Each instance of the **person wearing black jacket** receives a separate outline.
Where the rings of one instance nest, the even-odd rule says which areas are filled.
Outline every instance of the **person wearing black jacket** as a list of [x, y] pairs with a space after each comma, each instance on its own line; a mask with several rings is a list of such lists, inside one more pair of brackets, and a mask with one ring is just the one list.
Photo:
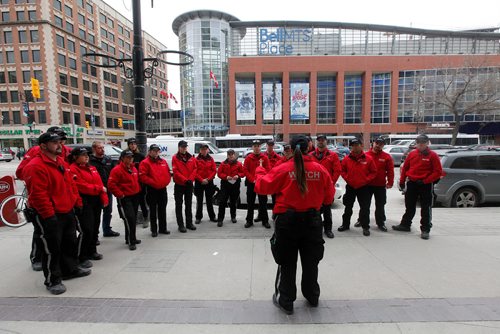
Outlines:
[[[89, 164], [96, 168], [100, 176], [104, 186], [106, 189], [110, 173], [112, 169], [116, 164], [110, 157], [104, 154], [104, 144], [100, 141], [94, 141], [92, 144], [92, 153], [89, 158]], [[113, 197], [109, 189], [107, 192], [109, 205], [103, 208], [102, 221], [102, 231], [104, 237], [116, 237], [121, 234], [112, 230], [111, 223], [113, 205], [112, 204]]]
[[[133, 152], [133, 159], [134, 165], [138, 171], [139, 169], [139, 164], [146, 158], [145, 155], [140, 152], [138, 148], [136, 138], [131, 137], [127, 141], [128, 149]], [[149, 211], [148, 207], [146, 203], [146, 187], [144, 184], [140, 183], [141, 188], [141, 192], [139, 196], [139, 206], [140, 206], [143, 218], [143, 228], [147, 228], [149, 225], [148, 220]]]

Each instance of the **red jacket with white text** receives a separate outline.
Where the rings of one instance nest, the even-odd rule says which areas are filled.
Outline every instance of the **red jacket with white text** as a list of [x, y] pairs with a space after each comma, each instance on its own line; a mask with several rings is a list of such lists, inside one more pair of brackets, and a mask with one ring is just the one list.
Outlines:
[[390, 154], [383, 151], [381, 151], [378, 153], [374, 153], [372, 149], [365, 153], [365, 154], [373, 159], [375, 163], [377, 168], [377, 172], [376, 176], [373, 181], [368, 184], [374, 186], [384, 186], [392, 187], [394, 180], [394, 162]]
[[210, 181], [214, 179], [216, 174], [216, 165], [214, 160], [208, 153], [205, 157], [200, 154], [196, 157], [197, 168], [196, 166], [196, 175], [195, 177], [196, 181], [202, 182], [204, 179], [208, 179], [208, 181]]
[[344, 179], [348, 185], [355, 189], [360, 188], [369, 184], [374, 180], [377, 175], [377, 168], [372, 158], [368, 156], [363, 152], [359, 154], [355, 154], [351, 152], [351, 153], [342, 160], [342, 169], [341, 174]]
[[172, 158], [172, 164], [174, 183], [184, 186], [187, 180], [192, 182], [195, 180], [197, 171], [197, 164], [196, 160], [190, 153], [186, 152], [185, 156], [179, 153], [175, 154]]
[[268, 172], [270, 169], [270, 165], [269, 160], [266, 154], [263, 154], [262, 152], [257, 155], [253, 153], [248, 154], [244, 161], [244, 167], [246, 179], [248, 182], [253, 183], [255, 182], [255, 171], [258, 166], [260, 166], [260, 161], [262, 158], [263, 162], [263, 166]]
[[240, 179], [246, 176], [245, 175], [245, 174], [243, 166], [240, 161], [235, 160], [231, 163], [227, 158], [225, 161], [221, 163], [218, 169], [218, 177], [222, 180], [227, 180], [227, 176], [233, 177], [237, 175]]
[[100, 197], [101, 203], [104, 207], [108, 205], [109, 200], [106, 192], [103, 190], [104, 186], [101, 178], [95, 167], [90, 165], [79, 165], [74, 163], [69, 166], [71, 171], [75, 177], [74, 179], [76, 183], [79, 193], [83, 195], [98, 196]]
[[317, 147], [316, 150], [308, 155], [313, 157], [319, 163], [329, 172], [333, 183], [335, 184], [340, 176], [341, 172], [341, 168], [340, 161], [336, 152], [333, 152], [327, 149], [321, 153]]
[[162, 189], [168, 186], [171, 180], [170, 170], [166, 160], [159, 157], [154, 159], [149, 156], [140, 162], [139, 167], [139, 181], [142, 183], [155, 189]]
[[412, 181], [422, 180], [424, 184], [432, 183], [440, 179], [442, 175], [442, 166], [439, 157], [434, 151], [427, 149], [422, 152], [414, 148], [408, 155], [404, 162], [403, 166], [400, 170], [401, 174], [400, 179], [400, 183], [404, 183], [407, 176]]
[[139, 183], [138, 174], [137, 170], [133, 164], [128, 168], [122, 161], [118, 165], [113, 168], [110, 174], [108, 181], [108, 188], [111, 193], [117, 198], [122, 198], [126, 196], [130, 196], [135, 195], [141, 191]]

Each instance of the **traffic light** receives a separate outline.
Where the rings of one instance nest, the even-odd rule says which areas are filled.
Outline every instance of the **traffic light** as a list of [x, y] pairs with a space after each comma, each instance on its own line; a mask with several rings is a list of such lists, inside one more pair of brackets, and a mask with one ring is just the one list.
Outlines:
[[123, 122], [122, 118], [118, 118], [118, 126], [119, 128], [123, 128]]
[[90, 127], [90, 122], [89, 121], [85, 121], [85, 126], [88, 130]]
[[36, 78], [31, 78], [31, 84], [32, 96], [35, 98], [39, 99], [40, 97], [40, 91], [39, 80], [35, 79]]

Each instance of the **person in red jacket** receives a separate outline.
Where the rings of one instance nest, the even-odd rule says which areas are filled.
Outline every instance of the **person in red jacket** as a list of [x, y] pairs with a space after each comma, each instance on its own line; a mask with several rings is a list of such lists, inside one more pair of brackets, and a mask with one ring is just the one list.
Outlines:
[[241, 178], [245, 176], [243, 165], [238, 160], [234, 150], [231, 149], [227, 151], [227, 159], [219, 165], [217, 176], [221, 179], [221, 199], [219, 203], [219, 208], [217, 222], [218, 220], [218, 227], [222, 227], [225, 214], [225, 210], [229, 198], [230, 202], [230, 214], [232, 223], [236, 223], [236, 209], [237, 203], [240, 193]]
[[203, 143], [200, 147], [200, 152], [196, 158], [196, 162], [197, 164], [195, 180], [194, 191], [197, 201], [195, 219], [195, 223], [198, 225], [203, 217], [203, 199], [205, 194], [207, 209], [210, 221], [217, 222], [212, 200], [215, 190], [215, 186], [213, 182], [216, 174], [216, 165], [214, 160], [208, 152], [208, 145]]
[[364, 153], [362, 144], [360, 140], [356, 138], [351, 140], [351, 153], [342, 160], [342, 169], [341, 174], [347, 184], [345, 193], [343, 197], [343, 203], [345, 207], [344, 213], [342, 217], [342, 224], [338, 229], [339, 233], [350, 229], [350, 221], [353, 211], [352, 209], [356, 198], [360, 207], [359, 218], [363, 231], [364, 236], [370, 236], [369, 216], [370, 212], [370, 194], [368, 185], [374, 180], [377, 174], [377, 169], [373, 159]]
[[[385, 142], [384, 138], [378, 137], [374, 141], [370, 150], [365, 154], [371, 157], [377, 166], [377, 173], [375, 179], [369, 183], [370, 199], [374, 196], [375, 204], [375, 220], [379, 230], [387, 233], [387, 228], [385, 225], [386, 218], [385, 213], [385, 206], [387, 199], [386, 191], [393, 187], [394, 177], [394, 162], [390, 154], [383, 151], [383, 149]], [[358, 219], [358, 221], [355, 226], [360, 228], [361, 224]]]
[[[262, 164], [266, 170], [270, 170], [269, 160], [265, 154], [261, 153], [260, 148], [261, 142], [258, 140], [254, 140], [252, 144], [252, 153], [248, 154], [244, 161], [244, 167], [246, 179], [245, 184], [247, 188], [247, 212], [245, 228], [253, 227], [255, 200], [257, 195], [254, 189], [255, 183], [255, 170], [260, 165], [262, 159]], [[259, 219], [255, 220], [262, 220], [262, 225], [266, 228], [270, 228], [269, 219], [267, 211], [267, 195], [263, 195], [259, 194], [258, 197], [259, 202], [258, 215]]]
[[[327, 171], [329, 172], [335, 189], [335, 185], [339, 177], [341, 172], [341, 168], [340, 161], [338, 157], [337, 153], [328, 150], [327, 145], [327, 139], [325, 135], [318, 135], [316, 139], [317, 141], [317, 145], [315, 150], [309, 154], [319, 163], [326, 168]], [[322, 207], [324, 231], [325, 235], [329, 238], [335, 238], [332, 229], [333, 225], [331, 207], [332, 203], [329, 204]]]
[[43, 247], [42, 262], [46, 288], [53, 294], [61, 294], [65, 292], [66, 288], [61, 280], [85, 276], [91, 273], [90, 269], [78, 267], [78, 245], [76, 233], [77, 223], [74, 213], [75, 206], [81, 208], [82, 203], [75, 186], [73, 176], [60, 155], [62, 151], [61, 137], [54, 133], [47, 133], [41, 135], [38, 140], [40, 148], [40, 154], [32, 159], [25, 168], [23, 174], [29, 194], [28, 201], [29, 207], [37, 211], [34, 224], [38, 226]]
[[[175, 181], [174, 192], [176, 218], [178, 226], [178, 230], [182, 233], [186, 233], [187, 229], [196, 230], [196, 228], [193, 224], [192, 219], [192, 205], [193, 185], [197, 172], [197, 164], [196, 160], [188, 151], [188, 145], [186, 141], [182, 140], [178, 144], [178, 153], [172, 157], [172, 164], [174, 183]], [[185, 201], [185, 207], [186, 225], [184, 225], [182, 211], [183, 201]]]
[[322, 235], [323, 230], [320, 212], [322, 206], [333, 202], [334, 194], [334, 188], [329, 173], [311, 157], [307, 155], [307, 139], [304, 135], [292, 138], [291, 146], [294, 151], [294, 158], [276, 167], [269, 171], [261, 165], [256, 171], [256, 181], [255, 188], [258, 193], [265, 194], [276, 194], [276, 204], [273, 211], [276, 215], [274, 235], [271, 240], [271, 248], [274, 259], [278, 266], [273, 297], [274, 304], [288, 314], [293, 314], [293, 304], [296, 298], [296, 274], [298, 253], [300, 253], [302, 268], [302, 293], [311, 306], [317, 307], [320, 293], [320, 288], [318, 282], [318, 265], [324, 254], [324, 241]]
[[149, 146], [148, 156], [140, 162], [139, 169], [139, 181], [146, 186], [146, 198], [150, 211], [150, 226], [152, 237], [157, 237], [158, 233], [167, 235], [171, 233], [167, 228], [167, 215], [166, 211], [168, 200], [167, 187], [171, 180], [170, 170], [167, 162], [159, 156], [160, 148], [156, 143]]
[[103, 185], [101, 178], [97, 170], [94, 166], [89, 165], [89, 158], [87, 150], [83, 147], [73, 148], [69, 159], [71, 162], [70, 169], [73, 174], [80, 195], [83, 203], [83, 208], [79, 215], [79, 220], [82, 231], [82, 238], [79, 258], [81, 267], [88, 268], [92, 267], [90, 260], [100, 260], [104, 257], [97, 252], [96, 243], [98, 238], [101, 210], [108, 205], [107, 189]]
[[281, 160], [281, 156], [277, 154], [274, 150], [275, 143], [274, 140], [268, 140], [266, 144], [266, 150], [265, 154], [267, 155], [269, 161], [270, 167], [270, 169], [274, 168], [277, 163]]
[[405, 160], [403, 165], [400, 169], [400, 178], [399, 185], [400, 189], [405, 189], [406, 182], [405, 203], [406, 210], [399, 225], [392, 225], [393, 230], [409, 232], [413, 217], [415, 216], [417, 199], [420, 199], [421, 211], [421, 238], [425, 240], [429, 239], [429, 235], [432, 224], [432, 216], [433, 186], [440, 178], [442, 174], [442, 168], [440, 160], [437, 154], [428, 148], [429, 140], [428, 135], [422, 134], [416, 138], [416, 149], [410, 152]]
[[121, 212], [120, 215], [124, 222], [125, 226], [125, 239], [131, 251], [136, 250], [136, 245], [141, 243], [141, 240], [136, 238], [136, 233], [137, 215], [139, 203], [139, 199], [141, 188], [139, 184], [138, 173], [133, 161], [134, 157], [134, 153], [127, 149], [121, 152], [120, 157], [120, 163], [112, 169], [108, 181], [108, 187], [112, 194], [117, 198], [118, 208]]

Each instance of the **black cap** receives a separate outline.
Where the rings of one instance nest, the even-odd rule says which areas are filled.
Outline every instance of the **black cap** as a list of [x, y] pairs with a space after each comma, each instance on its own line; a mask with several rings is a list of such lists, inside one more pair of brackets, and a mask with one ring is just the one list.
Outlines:
[[326, 135], [317, 135], [316, 140], [321, 140], [322, 139], [326, 140], [327, 139]]
[[275, 144], [275, 141], [273, 140], [268, 140], [267, 143], [267, 145], [272, 146], [276, 145]]
[[209, 148], [208, 144], [204, 143], [203, 142], [200, 146], [200, 149], [207, 148]]
[[149, 148], [150, 152], [152, 150], [160, 150], [160, 147], [156, 144], [151, 144]]
[[252, 142], [252, 146], [255, 145], [261, 145], [261, 141], [259, 140], [253, 140]]
[[88, 150], [84, 147], [76, 147], [71, 151], [71, 155], [74, 156], [79, 156], [84, 154], [88, 154]]
[[125, 149], [127, 150], [123, 150], [120, 154], [120, 159], [127, 156], [128, 157], [133, 157], [134, 155], [134, 154], [131, 150]]
[[39, 144], [45, 143], [53, 141], [58, 141], [62, 139], [58, 134], [46, 132], [39, 136], [38, 141]]
[[382, 137], [378, 137], [373, 141], [376, 143], [384, 143], [385, 145], [385, 139]]
[[136, 138], [132, 137], [132, 138], [127, 139], [127, 144], [137, 143], [137, 142]]
[[428, 136], [424, 134], [419, 134], [421, 135], [418, 135], [416, 139], [416, 143], [425, 143], [429, 142], [429, 138]]
[[350, 142], [350, 146], [355, 145], [360, 145], [363, 143], [359, 140], [361, 139], [355, 138], [353, 139], [351, 139]]
[[227, 152], [227, 155], [235, 154], [235, 151], [233, 149], [229, 149]]
[[186, 141], [182, 140], [178, 142], [178, 147], [187, 147], [188, 145], [188, 143]]
[[293, 150], [295, 150], [297, 146], [300, 146], [300, 150], [303, 152], [306, 152], [308, 148], [308, 141], [309, 141], [307, 137], [303, 135], [299, 135], [292, 138], [290, 145]]
[[53, 133], [57, 134], [62, 138], [60, 139], [65, 140], [67, 139], [67, 135], [66, 133], [61, 127], [57, 126], [52, 126], [46, 131], [49, 133]]

